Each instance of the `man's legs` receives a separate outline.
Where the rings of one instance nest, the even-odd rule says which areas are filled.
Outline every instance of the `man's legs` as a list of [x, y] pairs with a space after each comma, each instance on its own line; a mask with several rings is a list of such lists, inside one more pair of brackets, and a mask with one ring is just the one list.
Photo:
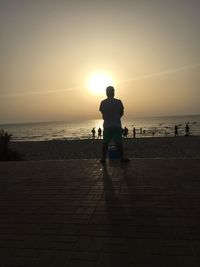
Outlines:
[[104, 143], [103, 142], [102, 149], [102, 155], [101, 162], [105, 162], [107, 152], [108, 148], [108, 144]]
[[122, 139], [122, 133], [120, 128], [119, 128], [115, 130], [114, 138], [115, 144], [116, 142], [116, 147], [120, 155], [120, 158], [121, 162], [129, 162], [129, 159], [124, 157], [124, 153]]
[[116, 143], [116, 147], [120, 155], [120, 158], [123, 158], [123, 147], [122, 143], [118, 143], [117, 145]]
[[122, 134], [121, 128], [117, 128], [119, 127], [115, 128], [109, 128], [104, 129], [103, 136], [102, 154], [101, 162], [104, 163], [106, 158], [106, 156], [109, 144], [111, 140], [112, 138], [116, 144], [116, 147], [119, 152], [120, 156], [121, 162], [126, 162], [130, 161], [126, 158], [124, 158], [123, 151]]
[[101, 162], [104, 163], [106, 159], [106, 156], [108, 148], [111, 138], [111, 133], [110, 129], [106, 128], [104, 128], [103, 133], [103, 140], [102, 151], [102, 155]]

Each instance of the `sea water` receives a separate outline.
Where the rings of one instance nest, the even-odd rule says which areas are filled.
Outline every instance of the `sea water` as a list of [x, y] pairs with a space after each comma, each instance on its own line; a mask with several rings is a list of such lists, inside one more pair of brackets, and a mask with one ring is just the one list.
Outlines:
[[[53, 122], [48, 122], [7, 124], [0, 124], [0, 128], [12, 134], [12, 140], [17, 141], [35, 141], [58, 140], [66, 140], [89, 139], [93, 137], [91, 132], [92, 128], [95, 128], [97, 137], [97, 131], [99, 127], [103, 129], [103, 122], [101, 118], [97, 120], [88, 120]], [[177, 125], [179, 129], [179, 134], [180, 136], [185, 134], [185, 127], [187, 123], [189, 123], [190, 131], [191, 135], [200, 135], [200, 115], [190, 115], [186, 116], [150, 117], [146, 118], [122, 118], [122, 127], [126, 126], [129, 130], [128, 138], [133, 138], [133, 126], [136, 130], [136, 138], [153, 137], [157, 137], [174, 136], [174, 126]]]

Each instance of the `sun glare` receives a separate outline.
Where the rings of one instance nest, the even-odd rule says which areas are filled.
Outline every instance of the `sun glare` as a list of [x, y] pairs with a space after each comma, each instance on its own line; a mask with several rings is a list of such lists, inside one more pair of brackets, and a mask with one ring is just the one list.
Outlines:
[[113, 82], [110, 76], [106, 74], [102, 73], [94, 73], [90, 78], [88, 82], [88, 89], [93, 93], [97, 95], [101, 95], [105, 94], [105, 90], [107, 86], [113, 85]]

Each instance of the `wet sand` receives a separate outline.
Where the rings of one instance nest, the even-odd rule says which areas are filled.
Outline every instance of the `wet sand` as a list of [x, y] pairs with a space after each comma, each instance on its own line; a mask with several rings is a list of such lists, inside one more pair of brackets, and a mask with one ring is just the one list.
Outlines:
[[[11, 148], [17, 151], [22, 154], [25, 160], [42, 160], [85, 159], [97, 159], [101, 157], [101, 150], [102, 140], [84, 139], [86, 140], [57, 140], [49, 141], [15, 142], [11, 142]], [[200, 158], [200, 136], [191, 136], [187, 137], [183, 136], [181, 137], [162, 137], [130, 139], [124, 139], [124, 150], [127, 157], [134, 158]]]

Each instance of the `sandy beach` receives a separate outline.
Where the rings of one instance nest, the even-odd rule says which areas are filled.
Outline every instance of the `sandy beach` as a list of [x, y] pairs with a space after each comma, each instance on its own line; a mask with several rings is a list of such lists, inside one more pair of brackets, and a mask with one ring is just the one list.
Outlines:
[[[50, 160], [61, 159], [59, 160], [68, 159], [97, 159], [101, 157], [101, 150], [102, 140], [85, 139], [87, 140], [62, 140], [45, 141], [23, 142], [11, 142], [10, 147], [15, 150], [22, 154], [25, 160]], [[124, 139], [124, 148], [126, 156], [133, 158], [200, 158], [200, 136], [192, 136], [186, 137], [178, 137], [148, 138]]]

